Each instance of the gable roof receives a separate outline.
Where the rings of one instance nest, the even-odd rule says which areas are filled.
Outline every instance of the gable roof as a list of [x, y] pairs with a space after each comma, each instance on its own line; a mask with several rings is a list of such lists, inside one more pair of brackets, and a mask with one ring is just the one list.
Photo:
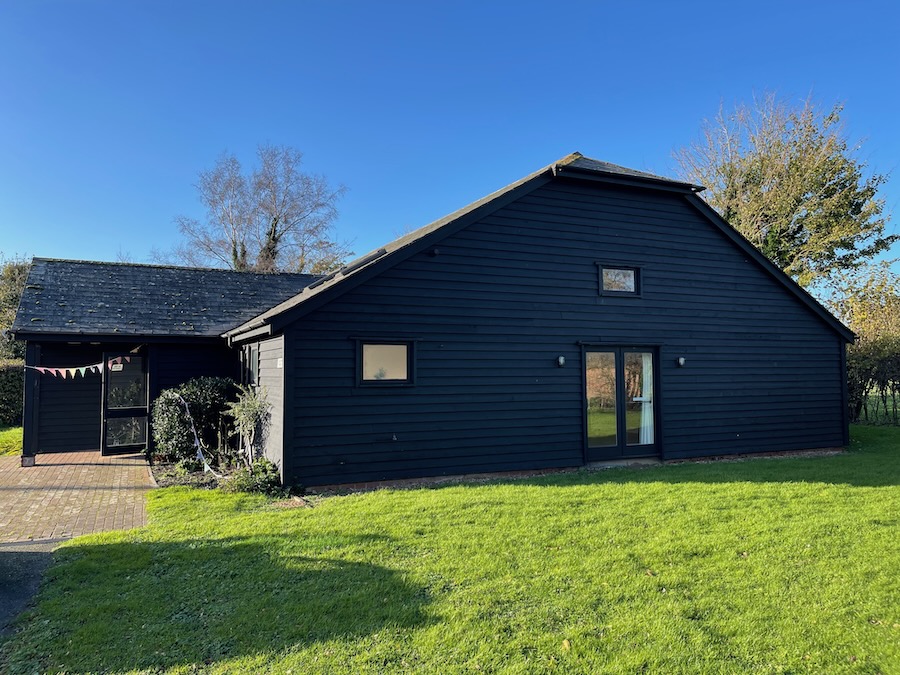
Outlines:
[[261, 274], [214, 269], [34, 258], [11, 332], [19, 339], [55, 335], [90, 336], [145, 336], [199, 338], [219, 337], [223, 332], [296, 294], [320, 277], [306, 274]]
[[556, 175], [575, 175], [580, 172], [603, 177], [614, 182], [626, 182], [630, 180], [638, 180], [642, 182], [655, 184], [659, 187], [669, 187], [680, 191], [685, 189], [694, 192], [704, 191], [704, 187], [690, 183], [676, 180], [602, 161], [585, 157], [579, 153], [574, 153], [553, 165]]
[[332, 298], [436, 243], [445, 237], [557, 177], [565, 177], [678, 192], [743, 252], [761, 266], [844, 339], [852, 343], [856, 336], [805, 290], [775, 265], [701, 199], [695, 195], [705, 189], [701, 186], [656, 175], [585, 157], [575, 152], [432, 223], [399, 238], [355, 260], [341, 269], [309, 285], [297, 294], [223, 334], [228, 340], [243, 339], [273, 331], [273, 324], [283, 325], [320, 306]]

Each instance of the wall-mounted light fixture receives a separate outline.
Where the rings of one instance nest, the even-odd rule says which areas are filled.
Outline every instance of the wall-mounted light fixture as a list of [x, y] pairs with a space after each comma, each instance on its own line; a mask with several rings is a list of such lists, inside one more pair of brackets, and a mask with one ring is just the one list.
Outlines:
[[685, 367], [686, 361], [685, 357], [678, 357], [676, 360], [676, 365], [681, 368]]
[[558, 367], [560, 367], [560, 368], [565, 366], [566, 361], [564, 356], [560, 355], [559, 357], [558, 355], [556, 362]]

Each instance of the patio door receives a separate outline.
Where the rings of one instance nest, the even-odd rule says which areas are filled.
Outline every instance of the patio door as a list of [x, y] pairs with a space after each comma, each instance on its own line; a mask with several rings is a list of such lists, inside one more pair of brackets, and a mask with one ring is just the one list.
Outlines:
[[147, 446], [148, 426], [148, 387], [146, 361], [146, 356], [129, 353], [106, 352], [104, 356], [103, 383], [103, 417], [101, 431], [101, 449], [103, 455], [132, 453], [144, 450]]
[[591, 348], [585, 352], [585, 431], [586, 457], [589, 462], [632, 457], [644, 457], [658, 455], [657, 420], [655, 399], [656, 379], [656, 351], [645, 348], [611, 347], [607, 348]]

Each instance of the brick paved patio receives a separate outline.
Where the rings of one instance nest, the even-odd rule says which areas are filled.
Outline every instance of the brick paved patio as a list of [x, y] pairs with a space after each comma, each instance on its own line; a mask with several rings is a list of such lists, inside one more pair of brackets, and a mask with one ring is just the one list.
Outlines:
[[0, 543], [66, 538], [94, 532], [137, 527], [146, 523], [145, 494], [152, 486], [146, 462], [142, 456], [118, 456], [102, 457], [99, 452], [38, 454], [36, 467], [22, 468], [20, 456], [0, 457]]

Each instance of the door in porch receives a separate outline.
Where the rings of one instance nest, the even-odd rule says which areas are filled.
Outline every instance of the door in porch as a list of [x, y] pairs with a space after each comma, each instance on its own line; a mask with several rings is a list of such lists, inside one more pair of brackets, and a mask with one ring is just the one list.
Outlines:
[[586, 457], [589, 462], [634, 457], [654, 456], [658, 454], [658, 446], [655, 403], [655, 352], [649, 349], [620, 347], [591, 349], [585, 352]]
[[104, 358], [103, 397], [103, 421], [101, 435], [101, 447], [103, 455], [131, 453], [142, 451], [147, 447], [148, 427], [148, 390], [146, 356], [128, 353], [105, 353]]

